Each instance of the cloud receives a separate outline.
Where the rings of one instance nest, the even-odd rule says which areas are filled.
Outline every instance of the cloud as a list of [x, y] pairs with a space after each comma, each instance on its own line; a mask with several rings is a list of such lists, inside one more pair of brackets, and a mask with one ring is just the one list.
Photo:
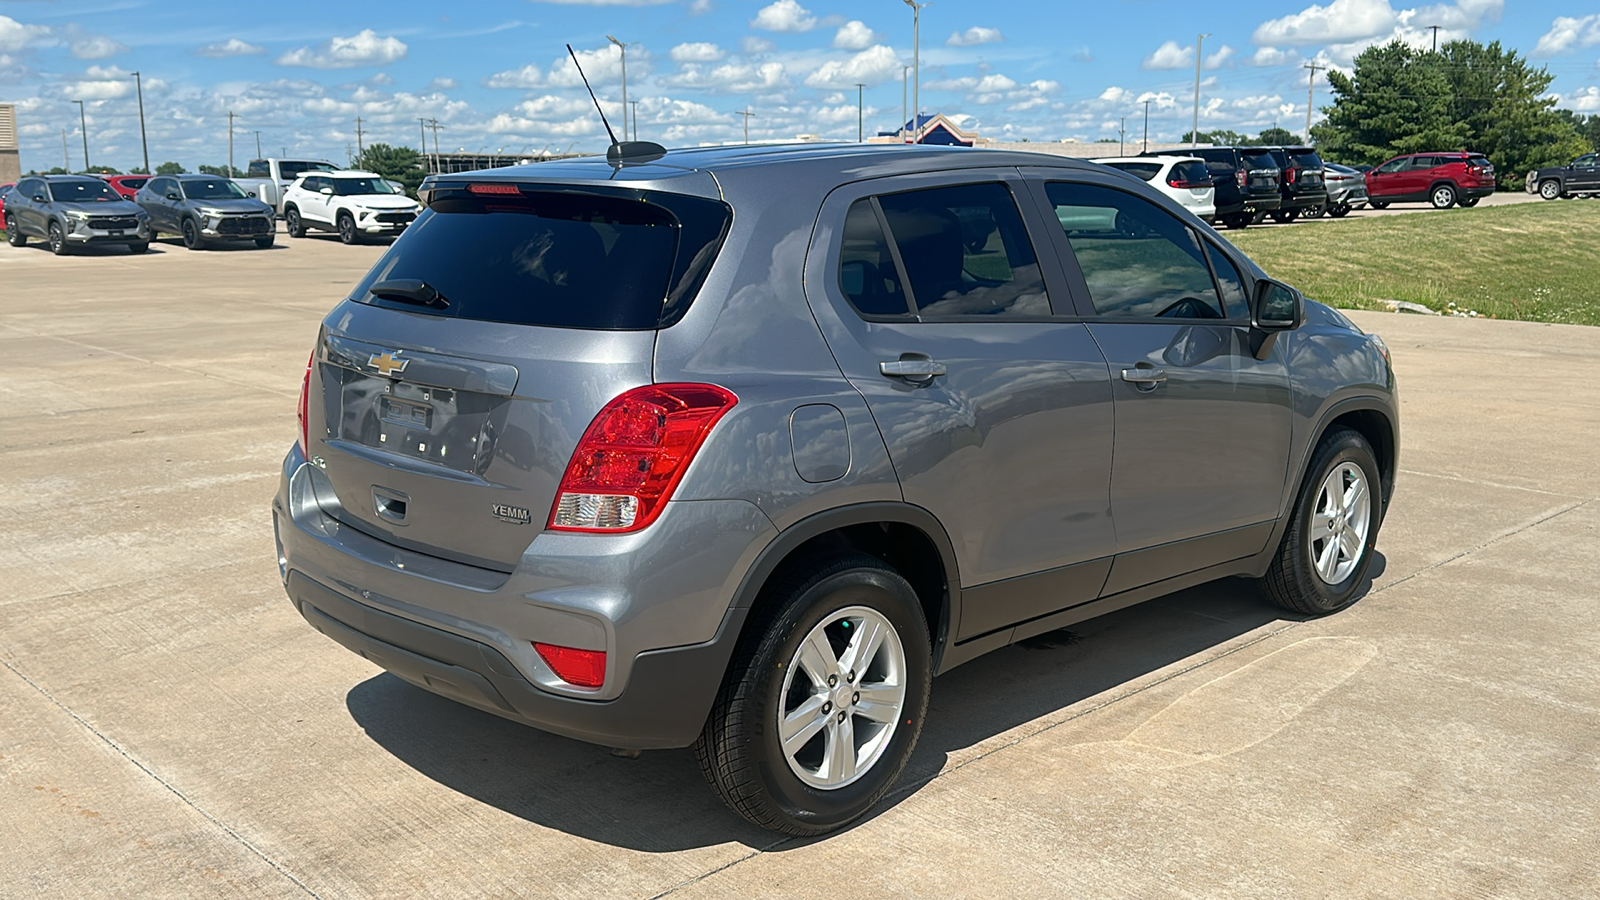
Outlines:
[[566, 5], [604, 7], [642, 7], [676, 2], [676, 0], [531, 0], [531, 2], [547, 3], [555, 5]]
[[[115, 66], [106, 67], [90, 66], [83, 77], [67, 86], [67, 93], [75, 99], [90, 100], [105, 100], [133, 96], [135, 92], [135, 84], [131, 71], [125, 71]], [[145, 90], [153, 92], [165, 87], [165, 83], [155, 79], [144, 79]]]
[[1147, 70], [1167, 70], [1185, 68], [1192, 64], [1194, 59], [1192, 47], [1181, 47], [1174, 41], [1169, 40], [1161, 45], [1156, 51], [1144, 59], [1140, 68]]
[[518, 69], [508, 70], [496, 73], [488, 77], [484, 82], [487, 87], [503, 89], [531, 89], [543, 85], [543, 74], [537, 65], [529, 64]]
[[1277, 66], [1299, 61], [1301, 58], [1297, 52], [1280, 50], [1274, 47], [1260, 47], [1252, 56], [1249, 61], [1252, 66]]
[[428, 90], [435, 91], [451, 90], [459, 87], [459, 83], [454, 79], [446, 77], [436, 77], [428, 86]]
[[197, 49], [196, 53], [202, 57], [219, 58], [265, 54], [266, 48], [248, 43], [238, 38], [231, 38], [224, 42], [207, 44]]
[[1588, 86], [1577, 90], [1563, 98], [1560, 105], [1565, 108], [1581, 113], [1600, 113], [1600, 87], [1594, 86]]
[[1234, 56], [1236, 51], [1228, 45], [1224, 45], [1213, 54], [1206, 56], [1203, 64], [1205, 69], [1216, 69], [1222, 66], [1228, 60]]
[[712, 0], [693, 0], [688, 11], [692, 16], [703, 16], [713, 11], [713, 5]]
[[[612, 43], [596, 49], [576, 51], [578, 61], [591, 85], [621, 80], [622, 60], [622, 51]], [[581, 87], [584, 83], [570, 55], [564, 54], [551, 63], [547, 71], [546, 81], [549, 85], [559, 87]], [[635, 77], [643, 75], [648, 69], [649, 53], [641, 47], [629, 55]]]
[[860, 20], [851, 20], [839, 28], [833, 40], [832, 46], [837, 49], [856, 50], [863, 50], [873, 45], [878, 39], [877, 35]]
[[847, 60], [831, 60], [826, 62], [804, 80], [808, 87], [842, 89], [860, 83], [873, 86], [901, 73], [901, 62], [893, 49], [885, 45], [876, 45], [852, 56]]
[[1387, 0], [1333, 0], [1327, 6], [1313, 5], [1298, 13], [1268, 21], [1257, 27], [1251, 40], [1258, 45], [1303, 45], [1348, 42], [1377, 37], [1394, 29], [1401, 21]]
[[316, 49], [304, 47], [285, 53], [276, 60], [278, 65], [326, 69], [349, 68], [363, 66], [387, 65], [405, 57], [408, 45], [393, 36], [380, 37], [371, 29], [366, 29], [350, 37], [334, 37]]
[[0, 15], [0, 51], [19, 51], [35, 39], [49, 36], [52, 30], [45, 26], [29, 25], [23, 24], [6, 16]]
[[962, 47], [1001, 42], [1005, 39], [998, 29], [980, 26], [973, 26], [962, 32], [955, 32], [950, 35], [945, 42], [947, 46]]
[[776, 0], [772, 4], [761, 9], [755, 19], [751, 21], [750, 26], [757, 29], [776, 32], [803, 32], [808, 31], [817, 26], [817, 18], [795, 0]]
[[721, 60], [726, 54], [717, 44], [709, 42], [694, 42], [679, 44], [673, 47], [669, 54], [671, 59], [676, 62], [712, 62]]
[[664, 79], [669, 84], [680, 87], [705, 90], [722, 93], [751, 93], [768, 92], [785, 87], [789, 82], [785, 67], [780, 62], [767, 62], [758, 64], [730, 62], [713, 68], [691, 63], [683, 66], [679, 73]]
[[1094, 62], [1095, 58], [1091, 50], [1086, 46], [1074, 51], [1071, 55], [1072, 61], [1088, 63]]
[[1580, 18], [1564, 17], [1555, 18], [1549, 31], [1540, 37], [1533, 52], [1537, 56], [1554, 56], [1569, 52], [1577, 46], [1587, 47], [1600, 42], [1600, 14]]
[[775, 44], [770, 40], [754, 35], [741, 39], [741, 50], [748, 55], [754, 55], [766, 53], [775, 49]]
[[72, 42], [70, 49], [75, 57], [86, 60], [107, 58], [128, 50], [127, 46], [108, 38], [96, 36], [84, 38]]
[[546, 95], [524, 101], [515, 108], [525, 116], [538, 119], [561, 118], [570, 118], [582, 115], [593, 108], [586, 95], [581, 99], [574, 97], [559, 95]]

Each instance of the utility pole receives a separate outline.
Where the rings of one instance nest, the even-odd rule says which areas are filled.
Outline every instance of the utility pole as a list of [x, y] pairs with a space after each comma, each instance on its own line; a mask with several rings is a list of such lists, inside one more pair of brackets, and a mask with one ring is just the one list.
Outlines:
[[1148, 136], [1149, 108], [1151, 100], [1147, 99], [1144, 101], [1144, 133], [1142, 147], [1142, 152], [1148, 152]]
[[1425, 26], [1432, 30], [1432, 52], [1437, 53], [1437, 36], [1441, 26], [1435, 25]]
[[132, 73], [136, 80], [136, 87], [141, 133], [141, 144], [143, 152], [144, 168], [145, 174], [153, 174], [150, 166], [146, 133], [145, 117], [142, 102], [142, 81], [140, 72], [136, 71]]
[[749, 138], [749, 120], [755, 115], [747, 105], [746, 109], [735, 113], [743, 117], [744, 133], [744, 142], [747, 146], [750, 143]]
[[419, 133], [421, 142], [420, 151], [425, 158], [427, 154], [427, 144], [425, 126], [426, 128], [426, 120], [423, 118], [419, 118]]
[[231, 110], [227, 112], [228, 118], [228, 143], [229, 147], [228, 158], [228, 168], [227, 177], [233, 177], [234, 167], [234, 122], [236, 115]]
[[632, 107], [633, 140], [638, 141], [637, 120], [637, 108], [639, 101], [635, 100], [630, 102]]
[[1119, 129], [1119, 156], [1125, 155], [1125, 135], [1126, 129], [1125, 127], [1126, 117], [1123, 115]]
[[80, 124], [83, 141], [83, 146], [85, 163], [84, 170], [87, 173], [90, 167], [88, 150], [86, 124], [86, 119], [84, 111], [84, 101], [80, 100], [73, 100], [80, 108]]
[[921, 112], [920, 101], [920, 11], [928, 2], [918, 3], [913, 0], [902, 0], [909, 6], [913, 8], [914, 14], [914, 56], [912, 94], [913, 116], [913, 143], [919, 142], [921, 124], [919, 120]]
[[1305, 138], [1308, 146], [1311, 142], [1311, 128], [1314, 105], [1314, 88], [1316, 75], [1319, 70], [1324, 70], [1328, 67], [1319, 66], [1314, 63], [1308, 63], [1302, 67], [1309, 70], [1308, 85], [1308, 102]]
[[907, 130], [910, 125], [910, 119], [908, 113], [908, 76], [910, 67], [902, 65], [902, 126], [900, 130], [901, 143], [907, 143]]
[[63, 147], [63, 167], [69, 174], [71, 170], [70, 165], [70, 158], [68, 152], [67, 133], [67, 129], [63, 127], [61, 131]]
[[258, 130], [253, 133], [255, 134], [257, 151], [256, 158], [262, 158], [261, 143], [261, 132]]
[[363, 137], [362, 118], [358, 116], [356, 120], [357, 153], [358, 159], [364, 155]]
[[434, 170], [435, 174], [439, 173], [441, 169], [441, 164], [438, 137], [438, 132], [445, 126], [439, 125], [437, 118], [427, 120], [428, 127], [433, 131], [434, 151]]
[[858, 91], [858, 143], [862, 143], [864, 139], [864, 83], [857, 83]]
[[1201, 68], [1203, 56], [1203, 38], [1211, 35], [1208, 33], [1197, 36], [1196, 69], [1194, 92], [1194, 109], [1191, 136], [1193, 143], [1199, 144], [1198, 121]]
[[628, 121], [629, 103], [627, 98], [626, 75], [626, 44], [617, 38], [608, 34], [606, 39], [618, 47], [621, 55], [622, 96], [623, 110], [623, 137], [627, 140], [628, 132]]

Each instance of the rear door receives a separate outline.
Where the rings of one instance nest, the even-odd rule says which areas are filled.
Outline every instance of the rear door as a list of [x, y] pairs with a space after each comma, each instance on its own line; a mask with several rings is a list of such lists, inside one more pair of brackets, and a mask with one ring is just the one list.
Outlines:
[[[968, 639], [1097, 596], [1114, 549], [1108, 494], [1111, 457], [1111, 393], [1104, 361], [1081, 321], [1076, 321], [1037, 206], [1029, 202], [1014, 168], [883, 179], [839, 188], [825, 200], [808, 268], [806, 295], [845, 376], [864, 396], [883, 436], [907, 502], [931, 511], [944, 526], [955, 548], [963, 589], [1056, 569], [1050, 591], [991, 591], [962, 610], [957, 638]], [[1057, 315], [1057, 298], [1069, 314]]]
[[1062, 225], [1063, 254], [1076, 294], [1087, 304], [1088, 329], [1110, 365], [1116, 416], [1111, 498], [1119, 554], [1104, 590], [1108, 595], [1260, 551], [1277, 515], [1288, 464], [1292, 411], [1287, 372], [1279, 349], [1260, 360], [1252, 353], [1245, 278], [1221, 247], [1155, 204], [1105, 179], [1045, 181], [1044, 193]]
[[[309, 454], [337, 492], [341, 522], [400, 546], [498, 571], [511, 571], [550, 515], [555, 493], [578, 440], [603, 405], [627, 389], [651, 383], [654, 343], [665, 310], [680, 309], [693, 298], [689, 259], [709, 264], [728, 216], [716, 201], [683, 198], [710, 209], [704, 221], [686, 225], [639, 190], [602, 194], [526, 191], [484, 197], [441, 187], [422, 216], [394, 243], [352, 294], [324, 320], [308, 412]], [[418, 305], [403, 298], [420, 281], [446, 304]]]
[[1570, 168], [1569, 189], [1588, 191], [1600, 189], [1600, 157], [1595, 154], [1589, 154], [1576, 159]]

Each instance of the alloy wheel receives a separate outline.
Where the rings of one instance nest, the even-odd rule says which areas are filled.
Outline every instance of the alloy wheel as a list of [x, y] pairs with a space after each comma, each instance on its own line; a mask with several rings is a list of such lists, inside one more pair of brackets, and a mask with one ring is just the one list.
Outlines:
[[906, 700], [906, 654], [899, 635], [885, 616], [862, 605], [833, 612], [811, 629], [790, 660], [777, 713], [778, 734], [784, 756], [792, 772], [806, 785], [827, 791], [845, 787], [867, 773], [882, 756], [895, 735]]
[[1546, 200], [1554, 200], [1560, 197], [1560, 186], [1556, 181], [1550, 180], [1542, 183], [1539, 188], [1539, 192], [1541, 197]]
[[1330, 585], [1341, 584], [1354, 572], [1362, 559], [1372, 521], [1371, 495], [1366, 478], [1360, 467], [1350, 462], [1344, 462], [1334, 468], [1322, 482], [1307, 533], [1307, 546], [1314, 569], [1321, 580]]

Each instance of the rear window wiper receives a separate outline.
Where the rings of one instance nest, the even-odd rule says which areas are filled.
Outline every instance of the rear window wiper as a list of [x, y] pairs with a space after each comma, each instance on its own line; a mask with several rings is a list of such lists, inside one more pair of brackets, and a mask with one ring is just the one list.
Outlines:
[[450, 301], [435, 288], [421, 279], [391, 279], [375, 283], [368, 289], [368, 293], [379, 298], [400, 302], [426, 306], [442, 310], [450, 306]]

